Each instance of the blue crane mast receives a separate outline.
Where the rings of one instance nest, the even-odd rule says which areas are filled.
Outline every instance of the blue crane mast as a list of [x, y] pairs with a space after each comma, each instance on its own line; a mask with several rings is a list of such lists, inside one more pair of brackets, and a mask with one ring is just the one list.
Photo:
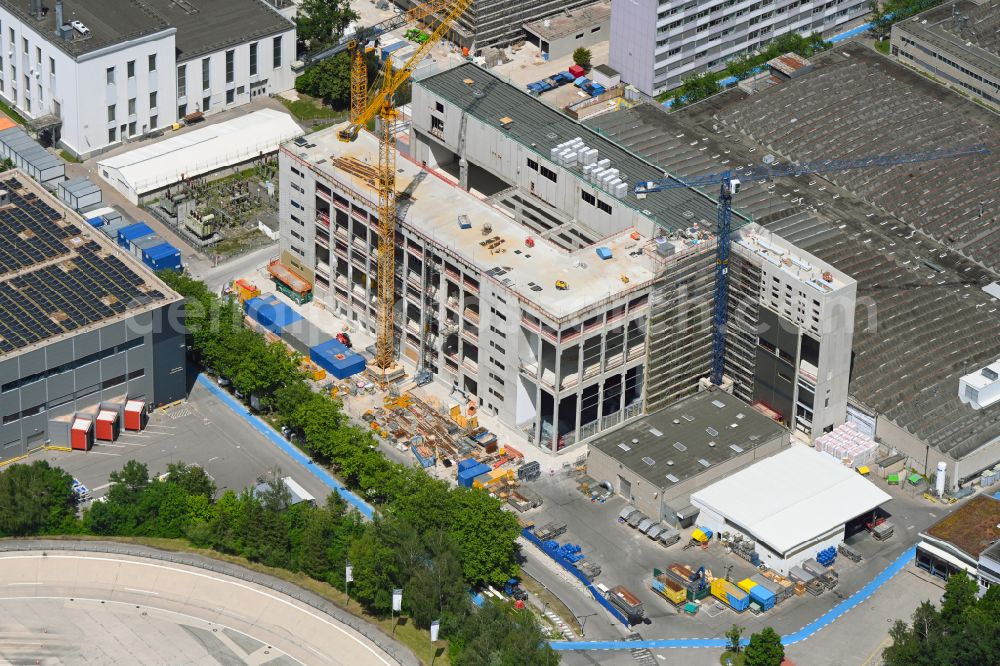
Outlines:
[[765, 164], [707, 175], [681, 179], [671, 176], [656, 180], [638, 182], [633, 187], [634, 194], [640, 199], [649, 194], [669, 189], [699, 187], [718, 184], [720, 188], [717, 206], [717, 241], [713, 314], [713, 342], [710, 380], [715, 385], [722, 385], [726, 347], [726, 328], [728, 321], [728, 270], [731, 248], [732, 197], [740, 191], [741, 179], [749, 182], [857, 169], [884, 167], [944, 159], [990, 154], [989, 150], [984, 143], [964, 147], [884, 155], [842, 160], [823, 160], [799, 164]]

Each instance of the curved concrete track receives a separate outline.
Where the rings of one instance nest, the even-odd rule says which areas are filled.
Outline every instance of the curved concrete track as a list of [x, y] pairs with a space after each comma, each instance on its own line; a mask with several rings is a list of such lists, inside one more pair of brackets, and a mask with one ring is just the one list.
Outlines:
[[[182, 563], [127, 554], [60, 550], [11, 551], [9, 542], [0, 557], [0, 619], [0, 662], [35, 663], [120, 663], [143, 664], [189, 663], [260, 664], [326, 664], [394, 666], [417, 663], [410, 653], [373, 627], [361, 627], [373, 640], [324, 611], [269, 586], [222, 573]], [[266, 578], [242, 569], [247, 578]], [[378, 644], [388, 646], [394, 656]]]

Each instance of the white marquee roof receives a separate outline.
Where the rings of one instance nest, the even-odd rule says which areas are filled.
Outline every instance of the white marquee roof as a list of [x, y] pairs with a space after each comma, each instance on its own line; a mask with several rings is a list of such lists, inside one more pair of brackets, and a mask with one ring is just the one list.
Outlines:
[[247, 161], [261, 154], [275, 152], [281, 143], [302, 135], [303, 131], [288, 113], [270, 109], [263, 109], [222, 122], [213, 124], [150, 144], [125, 153], [98, 161], [99, 171], [106, 180], [125, 193], [138, 196], [173, 184], [181, 180]]
[[855, 471], [832, 458], [803, 445], [792, 445], [789, 449], [754, 464], [691, 495], [691, 504], [715, 512], [749, 531], [750, 535], [779, 553], [785, 553], [889, 501], [891, 497]]

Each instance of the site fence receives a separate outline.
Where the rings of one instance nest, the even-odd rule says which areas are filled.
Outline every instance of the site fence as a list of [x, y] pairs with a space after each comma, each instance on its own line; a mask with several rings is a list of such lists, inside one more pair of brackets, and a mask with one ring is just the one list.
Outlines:
[[591, 581], [572, 563], [555, 553], [547, 551], [540, 540], [528, 528], [523, 528], [522, 535], [546, 555], [552, 559], [584, 584], [595, 600], [607, 610], [610, 614], [621, 622], [627, 629], [630, 625], [627, 617], [614, 606], [596, 589]]
[[139, 545], [101, 541], [46, 540], [39, 539], [16, 539], [12, 540], [0, 540], [0, 552], [69, 551], [90, 552], [152, 559], [205, 570], [264, 587], [301, 602], [348, 626], [378, 646], [397, 663], [403, 666], [416, 666], [420, 663], [415, 656], [376, 627], [344, 610], [319, 595], [268, 574], [252, 571], [243, 567], [196, 554], [166, 551]]

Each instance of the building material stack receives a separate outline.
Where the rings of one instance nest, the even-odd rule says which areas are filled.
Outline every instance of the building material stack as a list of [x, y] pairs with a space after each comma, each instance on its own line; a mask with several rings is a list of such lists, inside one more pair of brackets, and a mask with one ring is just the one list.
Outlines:
[[878, 453], [878, 445], [872, 438], [861, 432], [852, 421], [839, 426], [832, 431], [817, 438], [814, 442], [814, 446], [817, 450], [828, 454], [850, 467], [868, 466], [875, 461]]

